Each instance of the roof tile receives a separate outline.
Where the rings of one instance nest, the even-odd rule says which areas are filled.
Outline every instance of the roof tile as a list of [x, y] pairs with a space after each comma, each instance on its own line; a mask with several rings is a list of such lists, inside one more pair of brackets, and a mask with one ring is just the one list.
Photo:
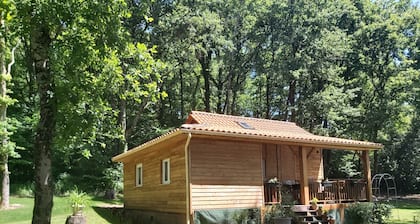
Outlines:
[[[372, 149], [377, 149], [382, 148], [381, 144], [363, 141], [358, 141], [340, 138], [315, 135], [298, 126], [294, 122], [289, 122], [273, 120], [255, 118], [226, 115], [211, 113], [196, 111], [192, 111], [185, 124], [180, 127], [183, 129], [223, 133], [254, 136], [270, 137], [274, 140], [277, 139], [294, 141], [294, 140], [317, 143], [329, 144], [334, 145], [372, 147]], [[251, 129], [242, 127], [238, 122], [243, 122], [253, 128]]]

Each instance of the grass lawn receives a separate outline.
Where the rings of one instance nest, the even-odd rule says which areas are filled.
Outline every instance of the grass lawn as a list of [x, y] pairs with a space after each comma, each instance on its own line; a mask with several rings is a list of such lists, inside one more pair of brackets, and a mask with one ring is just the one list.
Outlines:
[[[121, 222], [119, 217], [112, 214], [111, 209], [105, 208], [114, 205], [118, 205], [122, 203], [119, 201], [110, 201], [97, 198], [92, 198], [90, 205], [84, 209], [84, 214], [86, 215], [88, 223], [102, 224], [111, 223], [120, 224]], [[26, 224], [31, 223], [34, 199], [32, 198], [25, 198], [11, 197], [10, 204], [18, 204], [22, 206], [14, 209], [8, 210], [0, 210], [0, 217], [1, 223], [13, 224]], [[52, 214], [52, 224], [64, 224], [67, 218], [72, 212], [68, 201], [66, 197], [54, 197], [54, 204]]]
[[[122, 224], [122, 223], [119, 217], [112, 214], [111, 209], [106, 207], [114, 205], [121, 205], [121, 201], [111, 201], [98, 198], [91, 198], [91, 205], [84, 209], [84, 213], [87, 217], [88, 223], [101, 224], [111, 223], [114, 224]], [[395, 207], [392, 211], [392, 214], [388, 223], [393, 224], [403, 224], [416, 223], [420, 224], [420, 200], [397, 200], [390, 203]], [[0, 223], [11, 224], [27, 224], [31, 223], [33, 204], [33, 198], [27, 198], [11, 197], [11, 204], [18, 204], [22, 206], [11, 210], [0, 210]], [[66, 197], [54, 197], [54, 205], [52, 213], [52, 224], [64, 224], [66, 219], [71, 213], [69, 203]]]
[[420, 223], [420, 200], [397, 200], [399, 201], [394, 201], [390, 203], [395, 207], [392, 211], [391, 217], [390, 218], [389, 223], [394, 224], [403, 224], [416, 223]]

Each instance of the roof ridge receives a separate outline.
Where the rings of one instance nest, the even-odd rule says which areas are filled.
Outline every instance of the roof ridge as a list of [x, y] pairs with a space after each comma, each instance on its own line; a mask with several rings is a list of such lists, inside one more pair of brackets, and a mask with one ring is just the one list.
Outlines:
[[191, 115], [198, 114], [202, 114], [210, 116], [224, 117], [228, 117], [234, 119], [238, 119], [238, 118], [242, 119], [251, 120], [259, 122], [276, 122], [289, 125], [293, 125], [297, 126], [295, 122], [293, 122], [277, 120], [262, 118], [247, 117], [243, 116], [239, 116], [223, 114], [214, 113], [201, 111], [191, 111]]

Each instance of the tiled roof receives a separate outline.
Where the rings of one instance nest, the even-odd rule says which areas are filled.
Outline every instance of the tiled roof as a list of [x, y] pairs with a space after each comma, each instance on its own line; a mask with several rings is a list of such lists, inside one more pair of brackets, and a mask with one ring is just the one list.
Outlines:
[[181, 130], [188, 130], [209, 133], [207, 134], [218, 133], [222, 135], [235, 135], [236, 137], [245, 136], [251, 136], [255, 138], [261, 137], [263, 139], [279, 140], [280, 141], [297, 143], [314, 144], [327, 146], [330, 148], [345, 148], [378, 149], [383, 148], [381, 144], [363, 141], [358, 141], [340, 138], [330, 137], [315, 135], [298, 126], [294, 123], [281, 121], [244, 117], [202, 112], [196, 111], [192, 111], [185, 124], [181, 126]]
[[213, 136], [233, 138], [240, 138], [250, 140], [270, 141], [294, 144], [325, 148], [338, 149], [366, 150], [379, 149], [383, 147], [381, 144], [363, 141], [358, 141], [340, 138], [321, 136], [315, 135], [294, 124], [296, 123], [264, 119], [225, 115], [210, 113], [196, 111], [192, 111], [185, 123], [178, 129], [173, 130], [167, 133], [112, 158], [112, 160], [121, 162], [126, 157], [151, 146], [183, 134], [188, 134], [208, 136]]

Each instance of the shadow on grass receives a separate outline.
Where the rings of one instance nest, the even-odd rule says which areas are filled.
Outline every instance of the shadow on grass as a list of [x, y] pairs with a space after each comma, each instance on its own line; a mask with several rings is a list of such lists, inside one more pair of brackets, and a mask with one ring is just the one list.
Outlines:
[[105, 199], [102, 197], [96, 196], [91, 199], [92, 201], [101, 202], [109, 204], [119, 205], [124, 203], [123, 202], [122, 197], [118, 197], [115, 199]]
[[93, 210], [104, 219], [108, 221], [108, 223], [117, 224], [123, 224], [123, 208], [115, 207], [102, 207], [92, 206]]
[[401, 209], [420, 210], [420, 200], [405, 199], [401, 199], [399, 200], [398, 200], [390, 202], [390, 204], [394, 206], [394, 208]]

